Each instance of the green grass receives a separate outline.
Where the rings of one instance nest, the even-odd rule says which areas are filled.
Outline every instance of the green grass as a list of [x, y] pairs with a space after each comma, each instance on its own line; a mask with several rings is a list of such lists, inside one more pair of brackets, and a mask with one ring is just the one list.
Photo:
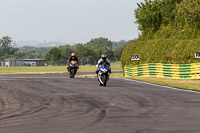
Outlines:
[[172, 87], [179, 88], [183, 89], [192, 90], [200, 91], [200, 80], [189, 80], [169, 79], [156, 78], [146, 77], [130, 77], [127, 79], [132, 79], [142, 81], [151, 83], [160, 85]]
[[66, 72], [66, 65], [65, 67], [63, 66], [56, 66], [54, 67], [0, 67], [0, 73], [8, 74], [15, 73], [37, 73], [48, 72], [52, 73], [50, 72]]
[[[0, 67], [0, 73], [5, 74], [22, 73], [54, 73], [63, 72], [67, 72], [67, 66], [47, 66], [45, 67]], [[79, 66], [79, 72], [95, 72], [96, 70], [96, 65], [82, 65], [84, 66]], [[122, 71], [121, 64], [120, 62], [113, 62], [115, 63], [111, 63], [112, 69], [112, 71]]]

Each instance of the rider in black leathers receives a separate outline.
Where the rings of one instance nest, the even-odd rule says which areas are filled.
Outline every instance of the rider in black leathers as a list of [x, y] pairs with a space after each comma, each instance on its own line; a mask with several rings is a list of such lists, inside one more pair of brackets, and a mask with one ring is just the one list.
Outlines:
[[69, 72], [70, 68], [70, 65], [69, 65], [71, 61], [77, 61], [77, 64], [79, 64], [78, 58], [75, 56], [75, 53], [72, 53], [70, 57], [69, 57], [67, 62], [68, 66], [67, 68]]

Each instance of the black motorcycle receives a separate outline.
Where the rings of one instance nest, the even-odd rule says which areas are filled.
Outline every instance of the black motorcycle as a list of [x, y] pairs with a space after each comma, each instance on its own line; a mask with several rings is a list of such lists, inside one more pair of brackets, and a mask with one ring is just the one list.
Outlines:
[[70, 78], [74, 78], [74, 76], [75, 76], [78, 69], [79, 68], [78, 65], [77, 61], [71, 61], [69, 65], [69, 68]]

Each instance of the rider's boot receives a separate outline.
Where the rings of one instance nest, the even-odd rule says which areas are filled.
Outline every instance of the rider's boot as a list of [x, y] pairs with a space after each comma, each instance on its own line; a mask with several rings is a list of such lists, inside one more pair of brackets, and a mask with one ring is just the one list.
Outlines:
[[69, 66], [67, 66], [67, 70], [69, 73]]

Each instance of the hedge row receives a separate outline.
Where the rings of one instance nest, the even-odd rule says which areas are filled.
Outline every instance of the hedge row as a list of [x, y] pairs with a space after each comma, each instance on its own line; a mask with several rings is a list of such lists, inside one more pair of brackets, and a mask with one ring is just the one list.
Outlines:
[[[128, 44], [126, 48], [123, 51], [121, 58], [121, 62], [122, 66], [131, 66], [139, 64], [152, 63], [181, 64], [195, 63], [199, 63], [200, 59], [196, 59], [195, 56], [195, 52], [200, 51], [200, 39], [192, 40], [177, 40], [167, 39], [163, 39], [161, 40], [154, 40], [144, 41], [140, 41], [136, 43], [132, 43]], [[137, 61], [131, 61], [131, 56], [134, 54], [139, 54], [141, 60]]]

